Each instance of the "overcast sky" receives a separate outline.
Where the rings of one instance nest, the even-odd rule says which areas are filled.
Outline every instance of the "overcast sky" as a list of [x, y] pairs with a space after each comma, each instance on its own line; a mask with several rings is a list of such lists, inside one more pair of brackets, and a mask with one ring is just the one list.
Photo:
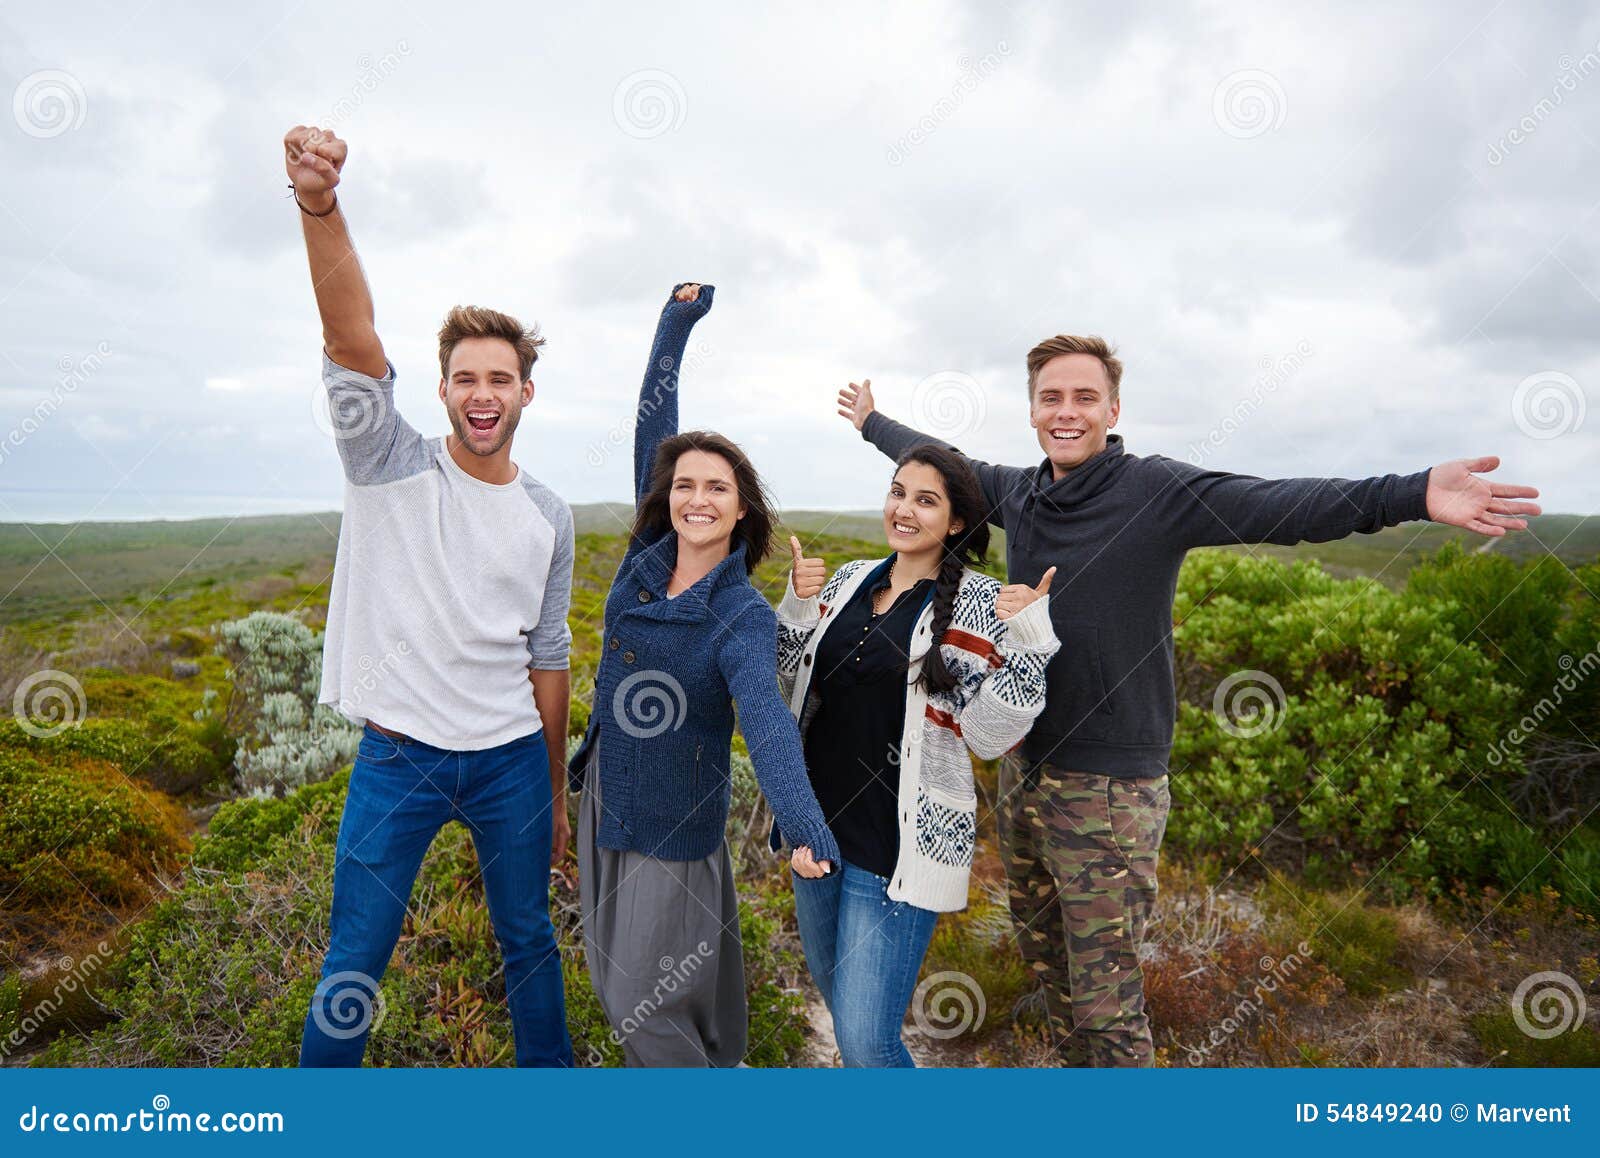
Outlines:
[[0, 521], [319, 510], [342, 505], [336, 449], [318, 424], [319, 326], [282, 161], [281, 136], [294, 123], [331, 124], [351, 145], [340, 194], [371, 283], [404, 414], [424, 433], [444, 432], [434, 334], [450, 304], [487, 304], [540, 324], [549, 339], [514, 457], [573, 502], [626, 498], [632, 410], [659, 305], [678, 279], [716, 283], [716, 309], [697, 329], [683, 388], [683, 425], [718, 429], [744, 444], [785, 507], [876, 507], [888, 467], [832, 410], [839, 385], [870, 375], [881, 407], [993, 460], [1032, 464], [1042, 456], [1026, 423], [1024, 353], [1055, 332], [1103, 333], [1126, 360], [1121, 430], [1130, 448], [1265, 476], [1406, 472], [1449, 458], [1498, 452], [1502, 479], [1540, 485], [1548, 511], [1600, 512], [1600, 14], [1592, 4], [1283, 5], [809, 4], [781, 12], [750, 4], [179, 4], [0, 6], [0, 75], [12, 107], [0, 130]]

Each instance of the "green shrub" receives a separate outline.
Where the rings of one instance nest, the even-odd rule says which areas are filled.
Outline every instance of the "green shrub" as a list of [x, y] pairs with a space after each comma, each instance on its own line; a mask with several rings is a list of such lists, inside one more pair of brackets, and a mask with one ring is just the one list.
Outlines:
[[1543, 1039], [1531, 1037], [1518, 1026], [1512, 1012], [1507, 1008], [1475, 1015], [1470, 1024], [1481, 1045], [1489, 1052], [1491, 1061], [1503, 1066], [1520, 1067], [1600, 1067], [1600, 1033], [1587, 1026], [1580, 1026], [1552, 1037]]
[[[1336, 580], [1314, 566], [1198, 550], [1183, 567], [1175, 607], [1179, 716], [1172, 757], [1174, 801], [1167, 837], [1177, 851], [1238, 861], [1257, 854], [1329, 882], [1380, 874], [1385, 894], [1441, 893], [1456, 879], [1535, 888], [1560, 876], [1572, 893], [1600, 894], [1593, 839], [1576, 833], [1569, 856], [1547, 857], [1565, 829], [1529, 830], [1509, 814], [1507, 801], [1526, 780], [1523, 753], [1503, 741], [1531, 693], [1514, 669], [1524, 660], [1559, 673], [1568, 635], [1581, 639], [1599, 619], [1590, 598], [1576, 595], [1563, 567], [1445, 554], [1414, 572], [1407, 590], [1398, 594], [1370, 580]], [[1239, 674], [1271, 701], [1271, 715], [1230, 715], [1225, 684]], [[1493, 610], [1501, 598], [1522, 609], [1509, 617]], [[1480, 619], [1499, 635], [1486, 642]]]
[[112, 765], [128, 777], [139, 779], [170, 795], [185, 795], [215, 783], [227, 766], [203, 730], [192, 723], [167, 729], [126, 718], [91, 716], [61, 731], [36, 736], [11, 721], [0, 721], [0, 749], [17, 749], [31, 753], [45, 761], [54, 762], [78, 757], [97, 759]]
[[20, 908], [68, 909], [137, 903], [147, 898], [160, 875], [173, 869], [188, 846], [185, 814], [162, 795], [128, 779], [106, 762], [75, 756], [50, 764], [27, 752], [0, 748], [0, 893]]
[[[130, 933], [128, 950], [111, 971], [102, 996], [121, 1016], [117, 1023], [83, 1038], [61, 1039], [45, 1050], [38, 1065], [293, 1065], [325, 947], [331, 906], [334, 849], [348, 778], [344, 773], [276, 799], [239, 800], [221, 808], [194, 855], [191, 874], [180, 892], [158, 904]], [[502, 968], [468, 831], [454, 822], [445, 826], [424, 860], [396, 953], [381, 983], [386, 1014], [369, 1039], [369, 1065], [511, 1065], [513, 1050]], [[772, 940], [777, 921], [759, 897], [742, 911], [751, 1014], [752, 1064], [780, 1064], [799, 1056], [804, 1013], [784, 971], [798, 968]], [[621, 1062], [583, 966], [575, 892], [560, 884], [552, 895], [552, 913], [562, 951], [571, 1032], [578, 1064]]]

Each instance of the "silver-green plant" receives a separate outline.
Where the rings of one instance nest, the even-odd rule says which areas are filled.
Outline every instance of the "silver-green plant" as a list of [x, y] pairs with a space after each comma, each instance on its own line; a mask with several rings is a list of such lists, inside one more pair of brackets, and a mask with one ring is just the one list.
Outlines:
[[[274, 796], [328, 776], [354, 758], [362, 733], [335, 710], [318, 702], [321, 674], [321, 636], [295, 617], [277, 612], [259, 611], [219, 626], [217, 652], [229, 660], [230, 690], [222, 721], [229, 732], [240, 737], [234, 760], [238, 792], [254, 797]], [[202, 714], [210, 714], [218, 697], [208, 692]]]

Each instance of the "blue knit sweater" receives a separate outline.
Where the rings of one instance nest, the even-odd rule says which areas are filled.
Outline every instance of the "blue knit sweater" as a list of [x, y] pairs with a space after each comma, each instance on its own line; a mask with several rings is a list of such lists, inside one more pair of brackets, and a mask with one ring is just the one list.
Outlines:
[[[810, 785], [798, 730], [777, 685], [777, 621], [773, 609], [749, 581], [743, 546], [738, 546], [705, 577], [673, 598], [666, 593], [677, 557], [677, 533], [669, 531], [631, 544], [615, 575], [605, 606], [603, 643], [587, 734], [569, 766], [571, 790], [581, 792], [591, 746], [598, 744], [602, 813], [597, 840], [603, 848], [638, 851], [667, 860], [698, 860], [714, 852], [724, 837], [731, 792], [729, 765], [735, 705], [757, 778], [778, 823], [792, 844], [809, 846], [817, 858], [838, 861], [838, 849]], [[640, 396], [634, 446], [635, 503], [646, 494], [658, 445], [678, 431], [678, 375], [689, 332], [712, 305], [713, 287], [703, 285], [695, 303], [669, 300], [661, 315]]]

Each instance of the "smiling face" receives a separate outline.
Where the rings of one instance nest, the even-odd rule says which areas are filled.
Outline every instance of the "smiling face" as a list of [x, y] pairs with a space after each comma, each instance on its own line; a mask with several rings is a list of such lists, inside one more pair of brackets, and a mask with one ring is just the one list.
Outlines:
[[896, 473], [891, 483], [883, 510], [886, 539], [890, 547], [903, 556], [943, 551], [947, 537], [964, 529], [963, 521], [953, 518], [951, 505], [940, 471], [922, 462], [906, 462]]
[[722, 455], [691, 448], [678, 456], [669, 495], [669, 511], [672, 526], [682, 540], [697, 548], [731, 541], [736, 523], [746, 515], [746, 508], [740, 497], [733, 467]]
[[521, 381], [517, 352], [507, 340], [489, 337], [471, 337], [460, 340], [451, 351], [447, 377], [441, 381], [439, 392], [460, 445], [476, 456], [492, 456], [507, 446], [518, 424], [523, 409], [535, 394], [532, 380]]
[[1117, 424], [1121, 403], [1112, 400], [1110, 384], [1103, 363], [1091, 354], [1073, 353], [1055, 357], [1039, 369], [1030, 407], [1030, 423], [1058, 478], [1106, 448], [1108, 431]]

